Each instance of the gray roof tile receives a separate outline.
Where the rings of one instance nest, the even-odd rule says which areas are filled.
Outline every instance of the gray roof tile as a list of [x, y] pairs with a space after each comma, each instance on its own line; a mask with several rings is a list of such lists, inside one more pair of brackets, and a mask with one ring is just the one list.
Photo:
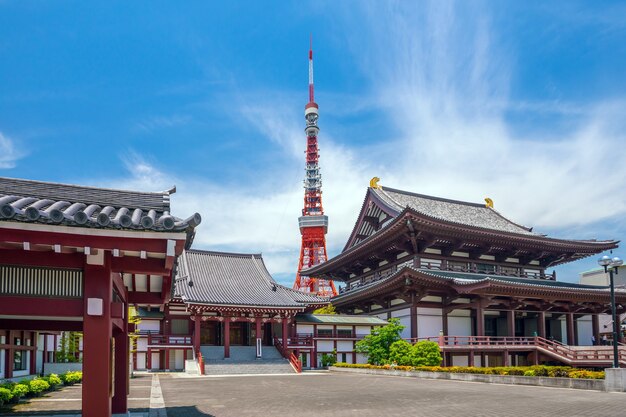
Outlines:
[[327, 304], [328, 299], [296, 291], [276, 283], [266, 268], [261, 255], [257, 254], [241, 254], [193, 250], [185, 250], [179, 260], [174, 293], [176, 298], [180, 297], [185, 303], [192, 303], [224, 305], [264, 306], [294, 308], [300, 308], [305, 307], [309, 304]]
[[379, 189], [371, 188], [375, 195], [398, 214], [407, 207], [425, 215], [442, 220], [459, 224], [512, 233], [535, 236], [543, 236], [532, 232], [529, 228], [519, 225], [505, 218], [492, 208], [488, 208], [485, 204], [479, 204], [452, 200], [412, 193], [387, 187], [383, 187]]
[[202, 221], [198, 212], [184, 220], [170, 214], [170, 196], [175, 190], [160, 192], [143, 192], [92, 187], [0, 177], [0, 221], [12, 221], [68, 225], [69, 226], [158, 231], [192, 231]]

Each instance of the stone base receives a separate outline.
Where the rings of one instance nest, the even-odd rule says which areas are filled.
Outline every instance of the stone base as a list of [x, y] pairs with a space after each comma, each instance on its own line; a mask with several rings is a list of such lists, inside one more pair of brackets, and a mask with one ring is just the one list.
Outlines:
[[626, 368], [605, 368], [605, 390], [611, 392], [626, 392]]

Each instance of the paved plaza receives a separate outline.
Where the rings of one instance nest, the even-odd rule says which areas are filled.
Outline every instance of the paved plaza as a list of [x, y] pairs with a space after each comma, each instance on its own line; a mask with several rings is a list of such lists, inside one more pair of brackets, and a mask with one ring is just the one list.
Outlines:
[[[606, 417], [626, 415], [626, 394], [539, 387], [505, 385], [352, 374], [317, 373], [305, 375], [286, 375], [201, 377], [191, 378], [176, 374], [143, 375], [132, 380], [130, 400], [131, 415], [144, 416], [162, 416], [166, 414], [157, 408], [164, 403], [167, 417], [199, 417], [206, 416], [225, 417], [270, 416], [276, 417], [339, 416], [379, 417], [384, 416], [492, 416], [496, 417], [533, 416], [599, 416]], [[19, 406], [13, 415], [76, 415], [80, 409], [80, 387], [71, 387]], [[155, 391], [156, 381], [160, 384], [163, 402]]]

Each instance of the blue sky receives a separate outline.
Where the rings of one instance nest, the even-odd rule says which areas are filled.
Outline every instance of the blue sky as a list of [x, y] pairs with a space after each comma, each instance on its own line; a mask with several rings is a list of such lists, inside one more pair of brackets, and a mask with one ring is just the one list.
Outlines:
[[[626, 239], [626, 165], [622, 156], [626, 137], [626, 7], [623, 2], [359, 2], [184, 2], [72, 2], [0, 1], [0, 176], [159, 191], [178, 185], [172, 202], [179, 217], [198, 211], [204, 219], [195, 243], [200, 248], [264, 253], [270, 271], [283, 283], [292, 283], [299, 249], [298, 216], [301, 208], [304, 156], [303, 107], [307, 100], [307, 52], [310, 32], [314, 37], [316, 98], [320, 106], [320, 141], [325, 210], [330, 217], [329, 250], [334, 255], [342, 248], [353, 225], [370, 177], [381, 176], [383, 185], [451, 198], [480, 202], [488, 195], [502, 214], [554, 237]], [[576, 281], [578, 272], [595, 266], [595, 258], [557, 268], [560, 280]]]

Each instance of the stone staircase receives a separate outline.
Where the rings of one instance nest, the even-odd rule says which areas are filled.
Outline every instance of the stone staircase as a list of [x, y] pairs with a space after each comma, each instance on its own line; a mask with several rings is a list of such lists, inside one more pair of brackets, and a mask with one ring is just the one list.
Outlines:
[[223, 358], [223, 347], [211, 346], [202, 346], [201, 350], [205, 363], [205, 375], [212, 375], [258, 374], [274, 374], [295, 373], [295, 372], [289, 361], [283, 358], [276, 348], [272, 346], [262, 346], [262, 359], [256, 359], [256, 351], [254, 346], [231, 346], [230, 351], [230, 358], [226, 359]]

